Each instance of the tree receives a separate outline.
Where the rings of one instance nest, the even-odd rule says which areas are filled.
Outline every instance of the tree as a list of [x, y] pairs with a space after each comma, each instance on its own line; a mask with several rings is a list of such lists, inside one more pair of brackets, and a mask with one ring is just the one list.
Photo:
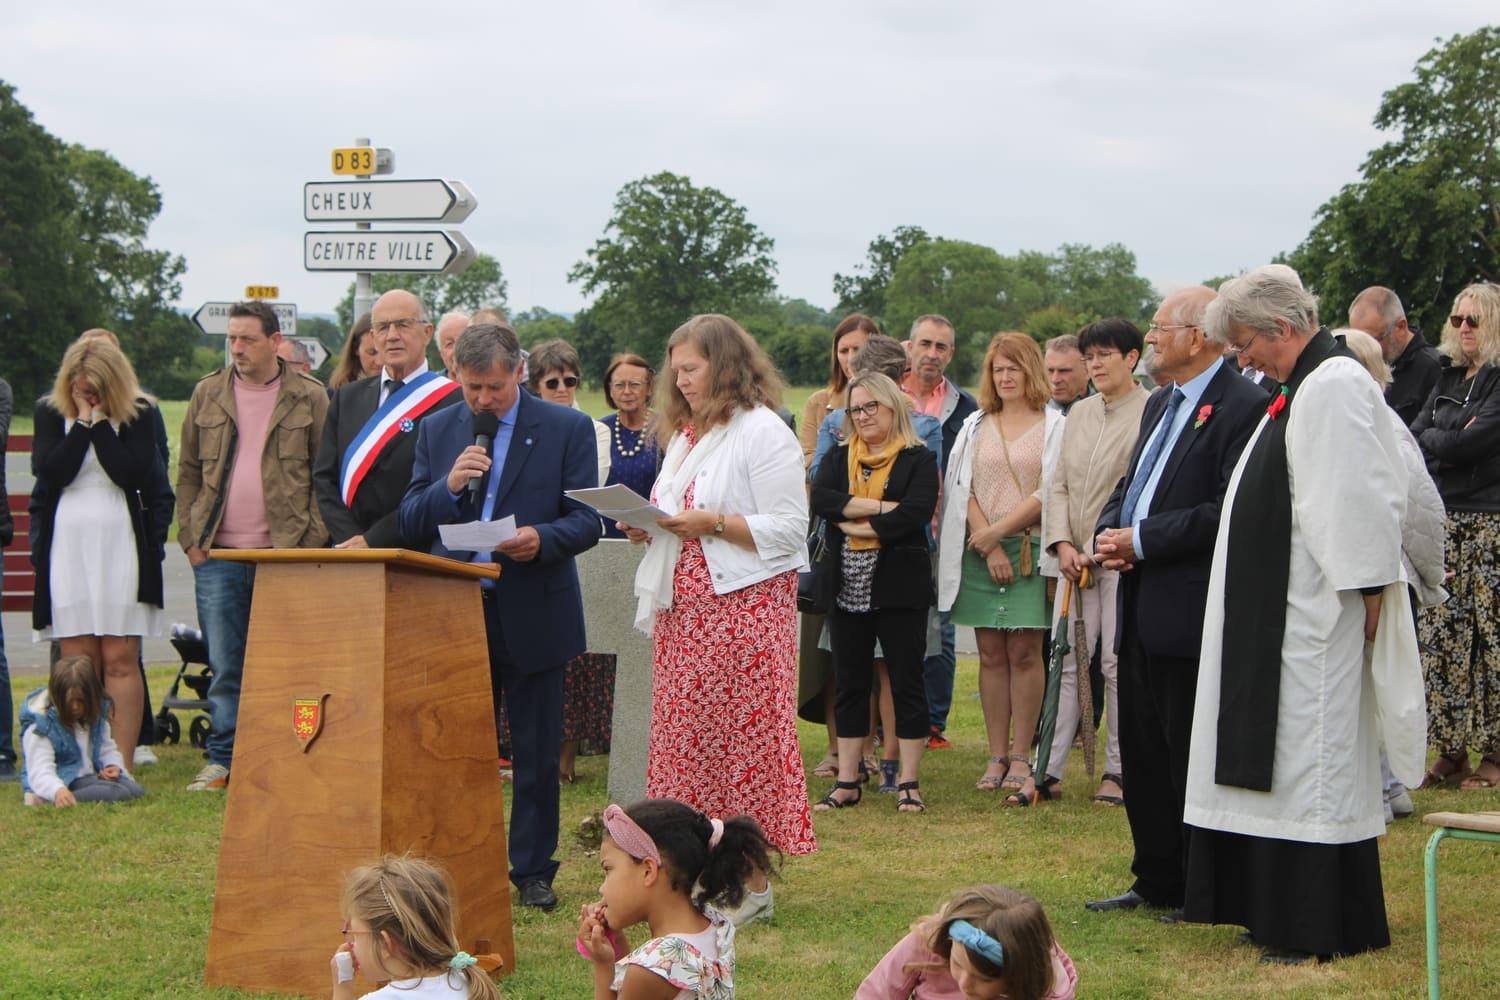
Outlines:
[[[443, 313], [455, 310], [469, 312], [488, 307], [505, 311], [508, 286], [498, 260], [491, 255], [479, 253], [465, 271], [452, 275], [399, 272], [376, 272], [371, 275], [371, 289], [375, 297], [393, 289], [405, 289], [416, 295], [425, 305], [434, 324]], [[339, 324], [346, 331], [351, 327], [355, 318], [353, 312], [354, 282], [351, 282], [336, 308]]]
[[980, 351], [994, 333], [1009, 326], [1005, 291], [1010, 269], [1005, 258], [991, 248], [968, 242], [939, 239], [916, 245], [906, 252], [895, 269], [886, 292], [886, 324], [900, 338], [918, 316], [928, 313], [943, 314], [954, 326], [957, 344], [954, 378], [965, 379], [972, 365], [973, 345], [977, 343]]
[[567, 317], [550, 311], [543, 307], [537, 306], [512, 316], [512, 324], [523, 347], [529, 350], [541, 342], [554, 339], [561, 339], [572, 343], [572, 338], [575, 331], [575, 323]]
[[888, 236], [880, 235], [869, 243], [865, 262], [855, 266], [854, 272], [848, 275], [836, 273], [833, 278], [833, 291], [838, 297], [838, 304], [835, 311], [842, 315], [855, 312], [864, 313], [879, 322], [883, 321], [886, 311], [886, 296], [888, 287], [897, 265], [908, 249], [933, 239], [919, 226], [899, 226]]
[[1378, 283], [1395, 289], [1405, 302], [1409, 319], [1430, 331], [1440, 327], [1456, 294], [1471, 281], [1500, 281], [1500, 26], [1454, 36], [1430, 50], [1416, 62], [1415, 78], [1384, 93], [1373, 124], [1394, 136], [1369, 154], [1361, 168], [1361, 179], [1344, 187], [1318, 209], [1312, 231], [1296, 249], [1281, 259], [1298, 270], [1305, 283], [1323, 298], [1327, 317], [1340, 314], [1363, 287]]
[[660, 357], [670, 332], [695, 313], [712, 312], [733, 313], [742, 305], [774, 291], [776, 266], [771, 256], [774, 242], [750, 222], [744, 207], [712, 187], [697, 187], [686, 177], [663, 172], [625, 184], [618, 194], [604, 234], [568, 274], [569, 281], [580, 284], [584, 293], [596, 297], [589, 310], [592, 321], [608, 334], [613, 347], [634, 350], [648, 358]]

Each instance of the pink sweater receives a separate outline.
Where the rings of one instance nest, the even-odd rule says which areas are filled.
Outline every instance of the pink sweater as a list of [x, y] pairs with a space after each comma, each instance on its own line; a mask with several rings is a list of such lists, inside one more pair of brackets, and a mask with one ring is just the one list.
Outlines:
[[[887, 953], [861, 984], [855, 995], [855, 1000], [964, 1000], [964, 995], [948, 971], [946, 962], [927, 949], [925, 942], [915, 931], [907, 935]], [[1058, 944], [1053, 945], [1053, 986], [1043, 1000], [1074, 1000], [1078, 979], [1076, 970], [1071, 960]], [[939, 968], [906, 970], [907, 965], [937, 962]]]
[[226, 492], [224, 513], [214, 541], [215, 545], [228, 548], [266, 548], [272, 545], [266, 509], [262, 471], [262, 458], [271, 416], [278, 398], [281, 385], [279, 378], [266, 385], [255, 385], [235, 376], [233, 383], [238, 438], [231, 473]]

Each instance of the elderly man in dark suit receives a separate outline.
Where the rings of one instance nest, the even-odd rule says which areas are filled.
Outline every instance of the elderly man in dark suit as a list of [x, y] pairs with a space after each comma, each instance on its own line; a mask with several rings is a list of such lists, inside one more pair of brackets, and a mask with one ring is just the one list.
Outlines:
[[411, 476], [419, 429], [426, 417], [463, 399], [457, 383], [428, 368], [425, 352], [434, 332], [422, 302], [410, 292], [397, 289], [381, 295], [371, 312], [371, 333], [385, 361], [380, 374], [346, 384], [332, 393], [313, 476], [319, 508], [335, 548], [378, 548], [405, 547], [398, 524], [398, 510]]
[[1105, 911], [1149, 905], [1181, 911], [1185, 884], [1186, 845], [1183, 821], [1189, 746], [1207, 587], [1222, 503], [1232, 471], [1270, 396], [1222, 358], [1226, 346], [1211, 339], [1202, 325], [1207, 306], [1217, 296], [1200, 285], [1170, 294], [1157, 310], [1145, 341], [1154, 348], [1153, 373], [1171, 378], [1148, 399], [1127, 470], [1099, 516], [1095, 556], [1106, 568], [1124, 571], [1118, 591], [1117, 633], [1121, 758], [1127, 783], [1125, 805], [1134, 843], [1134, 886], [1121, 896], [1086, 903], [1089, 910]]
[[[455, 345], [454, 358], [466, 406], [452, 406], [424, 421], [419, 431], [411, 482], [400, 508], [400, 529], [408, 542], [449, 558], [501, 563], [501, 578], [482, 590], [493, 689], [504, 692], [513, 741], [514, 793], [509, 832], [510, 875], [524, 905], [550, 910], [557, 904], [551, 885], [559, 864], [552, 858], [558, 838], [560, 804], [558, 774], [561, 741], [564, 664], [585, 650], [584, 615], [575, 557], [595, 545], [603, 533], [599, 515], [564, 496], [564, 491], [597, 486], [597, 447], [592, 420], [582, 412], [549, 403], [521, 391], [521, 352], [514, 331], [502, 324], [485, 324], [469, 327]], [[439, 525], [501, 518], [514, 514], [518, 534], [491, 552], [450, 552], [437, 537]], [[476, 416], [498, 418], [489, 449], [476, 444]]]

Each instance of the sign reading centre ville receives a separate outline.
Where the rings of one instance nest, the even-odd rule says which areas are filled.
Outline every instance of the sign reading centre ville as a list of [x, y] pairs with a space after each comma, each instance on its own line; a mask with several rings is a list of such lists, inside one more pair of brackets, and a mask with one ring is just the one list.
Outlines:
[[304, 185], [304, 218], [310, 222], [430, 222], [442, 224], [456, 224], [467, 218], [478, 205], [473, 193], [461, 182], [435, 178], [403, 180], [309, 182]]
[[452, 230], [394, 231], [314, 231], [305, 233], [304, 266], [309, 271], [399, 272], [456, 273], [467, 267], [475, 257], [474, 247], [460, 232]]

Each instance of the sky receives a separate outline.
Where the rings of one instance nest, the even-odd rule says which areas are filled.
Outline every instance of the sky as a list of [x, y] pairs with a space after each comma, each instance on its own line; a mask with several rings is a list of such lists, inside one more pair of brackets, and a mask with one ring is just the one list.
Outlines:
[[1137, 254], [1139, 271], [1163, 291], [1262, 263], [1302, 241], [1320, 204], [1357, 177], [1366, 154], [1386, 139], [1371, 124], [1383, 92], [1412, 78], [1414, 63], [1439, 40], [1494, 20], [1494, 2], [1203, 3], [757, 2], [388, 3], [98, 3], [55, 0], [0, 9], [0, 76], [53, 135], [105, 151], [158, 184], [164, 203], [148, 242], [186, 257], [182, 306], [239, 297], [247, 284], [273, 284], [303, 312], [331, 312], [351, 277], [303, 270], [303, 232], [351, 227], [303, 222], [302, 183], [330, 179], [330, 150], [363, 136], [395, 151], [397, 178], [452, 177], [472, 188], [479, 207], [458, 229], [502, 264], [513, 312], [537, 306], [570, 313], [587, 303], [566, 273], [602, 235], [619, 188], [664, 169], [729, 194], [774, 242], [780, 294], [833, 308], [832, 276], [859, 265], [872, 238], [903, 224], [1010, 252], [1121, 242]]

